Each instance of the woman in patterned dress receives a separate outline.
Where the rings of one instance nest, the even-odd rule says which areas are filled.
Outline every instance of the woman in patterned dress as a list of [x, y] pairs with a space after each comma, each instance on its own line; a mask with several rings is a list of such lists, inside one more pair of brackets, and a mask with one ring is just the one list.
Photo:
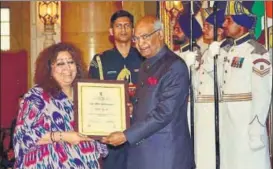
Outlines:
[[77, 169], [82, 168], [99, 169], [98, 157], [107, 155], [107, 150], [106, 146], [74, 131], [73, 91], [72, 85], [77, 78], [82, 78], [84, 74], [84, 70], [79, 51], [73, 45], [66, 43], [58, 43], [47, 48], [41, 52], [36, 62], [36, 67], [34, 80], [36, 85], [25, 94], [20, 106], [13, 141], [16, 160], [14, 168], [23, 169]]

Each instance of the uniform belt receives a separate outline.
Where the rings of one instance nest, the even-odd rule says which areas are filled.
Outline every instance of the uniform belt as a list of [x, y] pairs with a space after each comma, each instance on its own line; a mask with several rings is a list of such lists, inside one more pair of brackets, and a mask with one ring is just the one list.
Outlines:
[[[214, 95], [198, 95], [196, 99], [196, 102], [199, 103], [214, 103]], [[220, 100], [219, 101], [220, 103]]]
[[225, 102], [233, 102], [244, 101], [248, 101], [252, 100], [252, 93], [238, 93], [236, 94], [222, 94], [222, 101]]

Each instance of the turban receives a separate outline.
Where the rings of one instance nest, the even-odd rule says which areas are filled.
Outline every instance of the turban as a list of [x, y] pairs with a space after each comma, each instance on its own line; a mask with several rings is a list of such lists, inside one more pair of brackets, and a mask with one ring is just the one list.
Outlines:
[[187, 14], [182, 14], [184, 15], [180, 15], [178, 19], [178, 24], [179, 22], [180, 27], [184, 33], [188, 38], [192, 38], [189, 36], [191, 36], [191, 27], [190, 23], [191, 23], [190, 19], [192, 18], [193, 20], [192, 21], [193, 26], [192, 27], [193, 31], [192, 29], [192, 37], [194, 39], [198, 39], [202, 34], [202, 29], [200, 25], [194, 16], [192, 17], [191, 16]]

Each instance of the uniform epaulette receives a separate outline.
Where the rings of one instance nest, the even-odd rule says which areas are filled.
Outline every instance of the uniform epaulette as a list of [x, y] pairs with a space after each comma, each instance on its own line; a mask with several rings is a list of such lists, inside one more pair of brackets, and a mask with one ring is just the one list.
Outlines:
[[268, 52], [263, 45], [252, 39], [247, 42], [254, 47], [254, 50], [250, 53], [253, 54], [257, 54], [262, 55]]

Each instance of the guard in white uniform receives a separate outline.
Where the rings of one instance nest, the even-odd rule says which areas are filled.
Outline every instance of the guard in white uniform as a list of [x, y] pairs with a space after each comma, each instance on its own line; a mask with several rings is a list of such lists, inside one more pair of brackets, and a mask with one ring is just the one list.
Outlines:
[[[191, 29], [190, 22], [191, 16], [187, 14], [183, 14], [178, 17], [177, 23], [175, 27], [174, 28], [173, 35], [174, 33], [173, 38], [175, 43], [181, 45], [180, 50], [174, 52], [178, 55], [183, 59], [185, 60], [187, 65], [189, 66], [189, 64], [187, 62], [188, 57], [192, 57], [189, 55], [187, 57], [187, 53], [188, 55], [190, 51], [190, 47]], [[202, 28], [194, 16], [192, 19], [193, 28], [192, 35], [194, 42], [199, 38], [202, 36]], [[199, 55], [197, 56], [200, 56], [199, 59], [201, 58], [200, 48], [197, 43], [194, 43], [193, 46], [193, 51], [196, 51]]]
[[266, 121], [268, 114], [271, 96], [272, 76], [271, 64], [269, 58], [269, 54], [263, 46], [255, 41], [249, 33], [249, 31], [254, 23], [254, 19], [247, 9], [243, 8], [240, 2], [236, 1], [230, 1], [234, 3], [227, 7], [225, 20], [223, 25], [226, 35], [234, 39], [234, 44], [230, 49], [225, 59], [223, 80], [221, 88], [222, 92], [222, 104], [223, 108], [221, 114], [221, 160], [221, 169], [270, 169], [270, 162], [268, 146], [268, 138], [266, 130]]
[[[198, 43], [193, 43], [193, 49], [194, 53], [190, 51], [190, 46], [191, 30], [192, 32], [192, 36], [193, 40], [196, 40], [202, 36], [202, 29], [195, 17], [192, 18], [192, 22], [193, 32], [191, 29], [190, 22], [191, 16], [187, 14], [184, 14], [179, 16], [175, 27], [174, 28], [173, 35], [173, 39], [176, 44], [180, 44], [181, 46], [180, 50], [174, 52], [181, 58], [185, 61], [189, 70], [195, 60], [199, 60], [200, 62], [201, 56], [200, 47], [196, 44]], [[190, 102], [187, 103], [189, 103], [187, 109], [188, 107], [187, 113], [189, 130], [191, 129], [190, 110]]]
[[[211, 14], [205, 21], [203, 27], [203, 37], [206, 41], [210, 43], [209, 47], [204, 53], [201, 59], [201, 64], [199, 69], [195, 73], [194, 79], [195, 107], [195, 118], [194, 122], [195, 128], [194, 136], [195, 146], [195, 155], [196, 169], [215, 169], [216, 167], [215, 131], [215, 120], [214, 97], [214, 56], [218, 54], [217, 66], [218, 70], [218, 80], [220, 83], [223, 68], [224, 58], [227, 54], [228, 51], [231, 46], [232, 42], [226, 39], [222, 25], [224, 21], [224, 10], [220, 10], [216, 12]], [[213, 42], [214, 38], [214, 17], [216, 16], [218, 28], [217, 31], [217, 41]], [[219, 103], [219, 107], [222, 105]], [[221, 115], [221, 108], [220, 113]]]

